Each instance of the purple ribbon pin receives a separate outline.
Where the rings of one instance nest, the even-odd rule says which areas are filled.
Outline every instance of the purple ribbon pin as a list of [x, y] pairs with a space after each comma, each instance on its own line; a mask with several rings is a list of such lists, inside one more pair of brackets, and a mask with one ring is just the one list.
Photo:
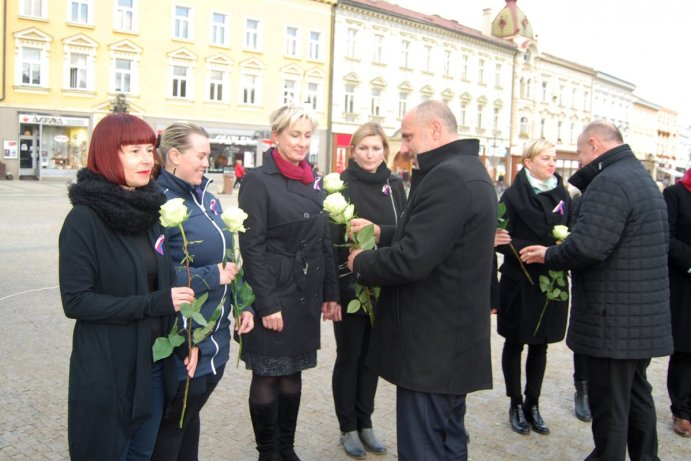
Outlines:
[[165, 235], [160, 235], [157, 239], [155, 243], [155, 251], [161, 255], [163, 255], [164, 254], [163, 249], [163, 244], [165, 239]]
[[382, 189], [382, 193], [388, 197], [391, 191], [390, 185], [388, 183], [384, 185]]
[[216, 209], [217, 202], [216, 199], [212, 199], [210, 202], [210, 211], [211, 211], [215, 214], [213, 215], [217, 215], [219, 214], [217, 210]]
[[556, 207], [551, 211], [554, 213], [558, 213], [562, 215], [564, 214], [564, 206], [565, 204], [563, 200], [560, 200]]
[[322, 177], [316, 177], [314, 183], [314, 187], [313, 185], [314, 190], [321, 190], [320, 183]]

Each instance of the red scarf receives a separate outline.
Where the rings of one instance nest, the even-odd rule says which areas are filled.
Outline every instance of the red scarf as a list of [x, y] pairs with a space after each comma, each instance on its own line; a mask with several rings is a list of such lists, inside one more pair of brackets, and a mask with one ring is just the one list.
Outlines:
[[311, 184], [314, 180], [313, 171], [306, 160], [301, 160], [296, 166], [282, 157], [278, 151], [278, 149], [274, 149], [272, 155], [277, 167], [282, 175], [290, 179], [297, 180], [305, 184]]
[[691, 169], [688, 169], [680, 180], [676, 181], [682, 184], [690, 193], [691, 191]]

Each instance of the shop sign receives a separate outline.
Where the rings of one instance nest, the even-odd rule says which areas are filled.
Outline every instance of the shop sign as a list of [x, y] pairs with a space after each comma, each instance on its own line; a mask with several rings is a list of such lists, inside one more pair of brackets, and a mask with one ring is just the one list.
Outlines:
[[17, 141], [9, 140], [3, 140], [3, 158], [8, 159], [18, 159]]
[[89, 118], [53, 116], [47, 115], [23, 114], [19, 114], [19, 123], [26, 124], [37, 124], [59, 126], [82, 127], [89, 127]]
[[68, 136], [64, 135], [56, 135], [54, 138], [55, 141], [59, 143], [64, 143], [68, 141], [69, 140]]

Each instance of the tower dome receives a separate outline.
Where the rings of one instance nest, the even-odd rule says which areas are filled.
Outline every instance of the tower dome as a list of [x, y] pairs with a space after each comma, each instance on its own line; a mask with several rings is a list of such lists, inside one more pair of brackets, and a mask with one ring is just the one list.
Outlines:
[[493, 36], [501, 38], [509, 38], [517, 36], [521, 36], [532, 40], [534, 38], [531, 24], [526, 15], [516, 6], [517, 0], [506, 0], [506, 5], [498, 14], [492, 22], [491, 32]]

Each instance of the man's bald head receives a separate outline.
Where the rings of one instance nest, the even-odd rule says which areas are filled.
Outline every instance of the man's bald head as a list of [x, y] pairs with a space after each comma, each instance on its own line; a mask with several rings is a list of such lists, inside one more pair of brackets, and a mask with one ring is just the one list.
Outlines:
[[577, 153], [581, 166], [585, 166], [601, 155], [616, 147], [620, 146], [624, 143], [622, 133], [615, 125], [610, 122], [602, 120], [596, 120], [587, 125], [579, 136], [577, 142]]

